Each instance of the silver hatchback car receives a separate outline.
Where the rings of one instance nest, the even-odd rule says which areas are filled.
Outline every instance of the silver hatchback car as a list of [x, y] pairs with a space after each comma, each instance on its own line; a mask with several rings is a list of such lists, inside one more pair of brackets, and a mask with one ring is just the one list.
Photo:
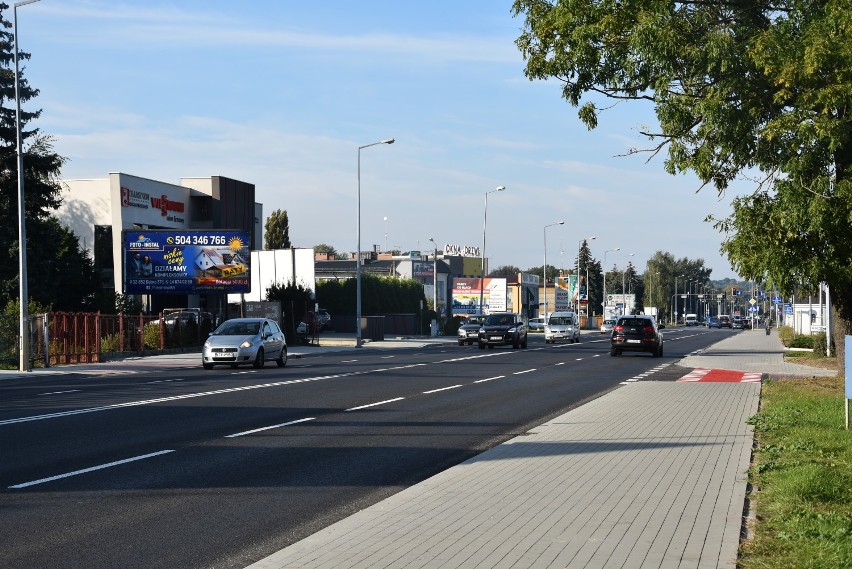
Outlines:
[[215, 330], [210, 335], [203, 345], [202, 364], [205, 369], [211, 369], [216, 365], [229, 365], [234, 368], [243, 364], [249, 364], [261, 369], [266, 361], [273, 361], [280, 367], [285, 366], [287, 361], [287, 347], [285, 337], [276, 321], [263, 318], [238, 318], [225, 321]]

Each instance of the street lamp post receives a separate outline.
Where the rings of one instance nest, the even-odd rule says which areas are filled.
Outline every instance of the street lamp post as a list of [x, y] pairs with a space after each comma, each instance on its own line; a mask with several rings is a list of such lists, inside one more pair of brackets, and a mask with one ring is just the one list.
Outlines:
[[545, 320], [545, 325], [547, 325], [547, 320], [548, 316], [547, 309], [547, 290], [546, 281], [547, 283], [546, 272], [547, 265], [546, 256], [547, 249], [546, 238], [546, 228], [557, 225], [564, 225], [564, 220], [557, 222], [551, 224], [545, 225], [543, 229], [544, 239], [544, 264], [543, 269], [544, 291], [544, 312], [543, 316]]
[[480, 288], [480, 292], [479, 313], [484, 314], [483, 306], [484, 302], [484, 265], [486, 240], [487, 218], [487, 213], [488, 195], [491, 193], [504, 191], [506, 188], [502, 185], [494, 189], [485, 193], [484, 219], [483, 232], [483, 244], [481, 254], [481, 265]]
[[438, 252], [437, 245], [433, 237], [428, 240], [433, 243], [434, 248], [433, 261], [433, 310], [439, 315], [438, 306], [437, 283], [438, 283], [437, 274], [437, 256]]
[[[578, 244], [577, 269], [577, 275], [578, 297], [577, 305], [575, 308], [577, 313], [579, 314], [579, 308], [580, 300], [579, 291], [580, 269], [580, 250], [582, 249], [582, 245], [583, 241], [594, 240], [596, 239], [596, 236], [592, 236], [580, 240]], [[590, 297], [589, 291], [588, 272], [588, 264], [587, 262], [586, 267], [587, 278], [585, 282], [586, 286], [586, 294], [588, 300]]]
[[22, 144], [21, 121], [19, 62], [19, 39], [17, 27], [17, 7], [33, 3], [39, 0], [25, 0], [13, 4], [13, 29], [15, 49], [14, 54], [15, 71], [14, 79], [16, 110], [16, 132], [17, 176], [19, 216], [19, 299], [20, 309], [19, 336], [19, 371], [26, 372], [31, 371], [29, 359], [30, 348], [29, 337], [28, 292], [27, 262], [26, 249], [27, 245], [25, 215], [24, 173]]
[[603, 282], [603, 288], [602, 311], [605, 320], [606, 316], [606, 309], [605, 311], [607, 301], [606, 284], [606, 274], [607, 270], [606, 265], [606, 256], [608, 252], [616, 252], [620, 251], [620, 248], [616, 248], [611, 250], [606, 250], [604, 254], [604, 259]]
[[685, 275], [676, 275], [675, 278], [675, 289], [674, 306], [673, 317], [674, 315], [674, 320], [673, 324], [677, 325], [678, 307], [678, 298], [677, 293], [678, 289], [677, 284], [677, 278], [685, 278]]
[[[624, 267], [622, 274], [622, 299], [623, 309], [626, 309], [626, 297], [625, 278], [627, 266], [624, 258], [625, 256], [623, 251], [622, 254], [622, 260]], [[636, 253], [631, 253], [626, 256], [634, 256]]]
[[391, 138], [358, 147], [357, 178], [357, 248], [356, 271], [356, 347], [362, 347], [361, 310], [361, 266], [362, 262], [361, 253], [361, 150], [365, 148], [382, 144], [394, 144], [395, 138]]

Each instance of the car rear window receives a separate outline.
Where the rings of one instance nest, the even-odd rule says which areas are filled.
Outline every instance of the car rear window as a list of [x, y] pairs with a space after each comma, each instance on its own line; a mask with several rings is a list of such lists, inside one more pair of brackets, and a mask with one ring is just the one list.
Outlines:
[[639, 318], [624, 318], [618, 321], [619, 325], [624, 326], [637, 327], [652, 326], [653, 324], [651, 320]]
[[512, 315], [507, 315], [489, 315], [486, 320], [485, 324], [490, 325], [508, 325], [514, 323], [514, 319]]

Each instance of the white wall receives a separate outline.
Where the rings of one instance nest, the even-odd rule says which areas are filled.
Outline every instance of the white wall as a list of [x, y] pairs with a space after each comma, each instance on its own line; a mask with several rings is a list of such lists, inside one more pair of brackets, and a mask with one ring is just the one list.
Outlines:
[[247, 301], [259, 301], [266, 300], [267, 289], [274, 284], [286, 284], [295, 278], [295, 282], [315, 292], [314, 251], [310, 248], [297, 248], [268, 251], [252, 251], [250, 272], [251, 276], [251, 292], [244, 295], [236, 294], [228, 294], [228, 301], [232, 303], [240, 302], [242, 298]]

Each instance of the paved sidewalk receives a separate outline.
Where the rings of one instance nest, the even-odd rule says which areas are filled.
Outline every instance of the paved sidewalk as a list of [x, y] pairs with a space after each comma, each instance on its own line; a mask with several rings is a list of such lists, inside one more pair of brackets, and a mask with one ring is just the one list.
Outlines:
[[[759, 410], [760, 383], [686, 383], [641, 381], [626, 385], [511, 440], [343, 520], [250, 566], [254, 569], [301, 568], [688, 568], [735, 568], [742, 524], [753, 431], [746, 421]], [[679, 365], [775, 374], [822, 375], [824, 370], [783, 363], [784, 350], [777, 335], [755, 330], [733, 335], [681, 361]]]

